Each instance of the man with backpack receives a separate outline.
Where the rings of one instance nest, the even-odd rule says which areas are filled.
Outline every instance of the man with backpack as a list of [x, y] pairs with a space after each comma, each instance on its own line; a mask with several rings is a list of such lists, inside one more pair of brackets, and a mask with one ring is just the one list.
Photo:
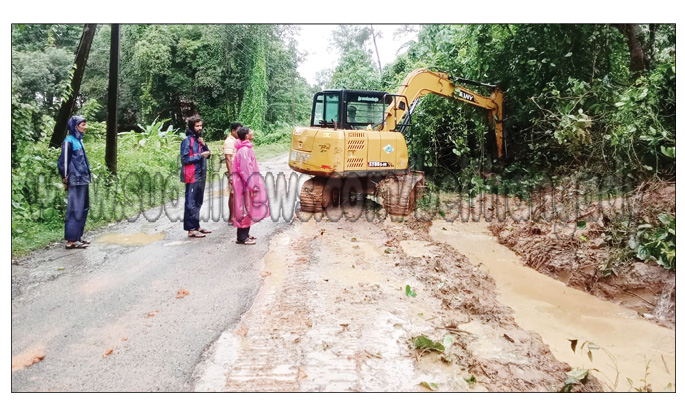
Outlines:
[[203, 200], [207, 168], [207, 159], [211, 154], [208, 148], [202, 138], [202, 119], [198, 116], [193, 116], [188, 119], [188, 128], [186, 132], [187, 137], [182, 142], [180, 147], [182, 168], [181, 173], [181, 181], [186, 184], [185, 195], [184, 224], [184, 228], [188, 233], [188, 237], [195, 238], [201, 238], [212, 232], [200, 227], [200, 220], [199, 215]]

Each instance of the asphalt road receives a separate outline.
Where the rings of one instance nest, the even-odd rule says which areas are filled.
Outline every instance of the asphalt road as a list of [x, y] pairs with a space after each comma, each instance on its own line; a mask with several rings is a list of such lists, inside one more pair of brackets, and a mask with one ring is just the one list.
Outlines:
[[[259, 270], [272, 236], [291, 224], [281, 219], [277, 223], [267, 218], [252, 228], [251, 233], [258, 238], [255, 246], [235, 245], [235, 229], [210, 211], [228, 202], [220, 189], [208, 187], [202, 214], [209, 219], [201, 224], [214, 232], [203, 239], [188, 239], [181, 222], [168, 219], [182, 218], [183, 202], [165, 206], [164, 215], [152, 222], [141, 216], [134, 222], [124, 221], [86, 235], [93, 243], [86, 250], [67, 250], [59, 243], [18, 260], [12, 267], [12, 361], [36, 353], [44, 353], [42, 361], [12, 372], [12, 392], [54, 391], [188, 391], [193, 389], [192, 373], [205, 351], [224, 331], [233, 327], [250, 307], [260, 286]], [[261, 170], [289, 174], [286, 154], [259, 165]], [[176, 297], [181, 288], [190, 293], [181, 299]], [[146, 212], [153, 217], [162, 210], [158, 208]]]

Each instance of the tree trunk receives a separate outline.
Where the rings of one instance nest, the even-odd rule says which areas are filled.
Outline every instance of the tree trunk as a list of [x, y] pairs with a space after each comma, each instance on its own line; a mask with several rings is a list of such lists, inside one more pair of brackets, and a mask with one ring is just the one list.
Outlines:
[[376, 53], [378, 63], [379, 71], [379, 75], [383, 74], [382, 73], [382, 70], [380, 58], [378, 51], [376, 40], [376, 35], [373, 28], [373, 25], [370, 25], [371, 29], [372, 36]]
[[115, 175], [117, 171], [117, 124], [118, 78], [119, 52], [119, 24], [111, 24], [110, 60], [109, 73], [108, 98], [108, 106], [106, 142], [105, 159], [108, 170]]
[[71, 84], [71, 93], [69, 97], [66, 101], [62, 101], [50, 142], [50, 146], [55, 148], [59, 147], [67, 132], [67, 123], [75, 107], [75, 101], [79, 94], [81, 84], [86, 64], [96, 28], [96, 24], [85, 24], [83, 30], [82, 36], [79, 44], [75, 61], [75, 69]]
[[641, 29], [638, 24], [618, 24], [617, 27], [622, 34], [626, 37], [630, 53], [630, 72], [638, 73], [648, 68], [647, 52], [640, 38], [641, 36]]

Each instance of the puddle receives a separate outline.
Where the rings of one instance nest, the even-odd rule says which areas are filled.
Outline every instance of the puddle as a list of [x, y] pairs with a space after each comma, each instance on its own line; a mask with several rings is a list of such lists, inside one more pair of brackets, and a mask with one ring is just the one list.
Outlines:
[[[445, 242], [467, 257], [473, 264], [487, 271], [496, 280], [500, 302], [513, 308], [516, 321], [522, 328], [539, 333], [556, 358], [574, 367], [599, 369], [592, 374], [611, 388], [616, 377], [616, 371], [610, 358], [601, 350], [593, 351], [593, 362], [578, 350], [584, 341], [590, 341], [607, 350], [615, 358], [619, 374], [617, 391], [627, 391], [631, 388], [626, 378], [630, 378], [635, 386], [641, 386], [648, 365], [647, 381], [654, 391], [663, 391], [670, 382], [675, 388], [675, 332], [642, 319], [637, 313], [573, 288], [523, 265], [514, 252], [499, 244], [488, 230], [486, 222], [474, 223], [435, 221], [430, 230], [430, 236], [436, 241]], [[571, 349], [569, 339], [579, 339], [576, 354]]]
[[95, 241], [99, 243], [131, 246], [143, 246], [163, 239], [165, 235], [164, 231], [156, 234], [137, 233], [133, 234], [117, 234], [113, 233], [109, 234], [104, 234]]

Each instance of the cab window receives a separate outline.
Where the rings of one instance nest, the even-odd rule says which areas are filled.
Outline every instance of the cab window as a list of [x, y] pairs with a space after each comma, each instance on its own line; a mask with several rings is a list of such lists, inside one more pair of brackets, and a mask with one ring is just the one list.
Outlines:
[[319, 127], [331, 127], [339, 122], [338, 114], [339, 96], [338, 94], [328, 94], [322, 93], [315, 96], [314, 114], [313, 115], [312, 125]]

